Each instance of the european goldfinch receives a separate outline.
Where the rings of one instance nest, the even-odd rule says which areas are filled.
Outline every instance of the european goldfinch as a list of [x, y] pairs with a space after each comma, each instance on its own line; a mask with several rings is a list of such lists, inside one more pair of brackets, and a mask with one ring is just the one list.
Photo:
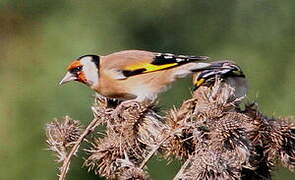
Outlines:
[[211, 64], [210, 68], [204, 70], [196, 73], [193, 75], [193, 79], [194, 89], [195, 90], [202, 86], [212, 87], [218, 77], [222, 80], [222, 83], [226, 84], [230, 87], [234, 89], [234, 98], [240, 98], [245, 96], [247, 92], [248, 88], [246, 77], [242, 70], [241, 69], [238, 65], [231, 61], [223, 60], [225, 61], [219, 61], [211, 62]]
[[146, 100], [154, 100], [160, 92], [165, 91], [169, 85], [177, 79], [181, 78], [205, 68], [209, 67], [210, 63], [202, 62], [209, 58], [205, 56], [194, 56], [176, 55], [168, 53], [158, 53], [140, 50], [126, 50], [104, 56], [92, 55], [85, 55], [80, 57], [69, 65], [65, 77], [61, 80], [59, 84], [63, 84], [72, 81], [78, 81], [85, 84], [98, 93], [106, 97], [124, 100], [136, 100], [138, 103]]

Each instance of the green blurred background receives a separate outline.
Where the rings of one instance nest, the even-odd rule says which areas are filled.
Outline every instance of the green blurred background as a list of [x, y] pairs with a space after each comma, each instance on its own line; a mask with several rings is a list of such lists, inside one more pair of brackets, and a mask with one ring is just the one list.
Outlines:
[[[247, 75], [250, 85], [249, 97], [259, 103], [261, 109], [266, 115], [278, 117], [295, 114], [295, 12], [295, 0], [289, 0], [276, 1], [272, 0], [229, 0], [225, 1], [217, 0], [95, 0], [91, 1], [57, 0], [0, 0], [0, 84], [0, 179], [23, 179], [42, 180], [56, 179], [57, 166], [51, 152], [46, 151], [44, 125], [55, 117], [69, 115], [75, 119], [81, 120], [84, 125], [91, 120], [92, 116], [90, 109], [93, 99], [93, 92], [79, 83], [71, 83], [59, 88], [57, 84], [65, 72], [65, 68], [71, 60], [78, 56], [93, 53], [104, 55], [116, 51], [127, 49], [141, 49], [153, 51], [177, 53], [192, 55], [209, 55], [211, 60], [229, 58], [239, 63]], [[172, 89], [160, 97], [161, 104], [164, 109], [177, 105], [190, 96], [190, 79], [180, 81], [174, 85]], [[166, 166], [166, 160], [154, 160], [150, 165], [150, 169], [153, 179], [170, 179], [175, 175], [180, 164], [176, 162]], [[69, 175], [69, 180], [84, 179], [98, 179], [92, 172], [88, 173], [86, 168], [81, 168], [82, 160], [81, 156], [75, 159]], [[295, 174], [292, 174], [285, 169], [279, 168], [274, 174], [275, 179], [288, 179], [295, 178]]]

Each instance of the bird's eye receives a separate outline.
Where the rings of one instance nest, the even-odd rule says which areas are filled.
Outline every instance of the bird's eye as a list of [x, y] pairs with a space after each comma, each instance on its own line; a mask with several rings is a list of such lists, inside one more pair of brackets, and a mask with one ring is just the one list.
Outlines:
[[71, 73], [75, 74], [80, 71], [82, 70], [82, 66], [77, 66], [79, 67], [76, 67], [70, 70]]

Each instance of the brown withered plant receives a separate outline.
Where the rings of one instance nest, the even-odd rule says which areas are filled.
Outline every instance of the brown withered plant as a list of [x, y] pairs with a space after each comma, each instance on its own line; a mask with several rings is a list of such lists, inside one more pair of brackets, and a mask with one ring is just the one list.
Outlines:
[[[234, 89], [217, 79], [213, 87], [200, 87], [193, 94], [192, 98], [185, 101], [180, 108], [168, 111], [164, 117], [158, 115], [154, 103], [120, 102], [105, 98], [97, 95], [92, 110], [95, 117], [86, 128], [82, 129], [79, 122], [68, 117], [47, 124], [46, 129], [49, 149], [56, 153], [61, 166], [59, 174], [59, 180], [65, 179], [72, 158], [78, 150], [81, 143], [85, 141], [90, 147], [85, 150], [89, 156], [85, 159], [84, 165], [97, 174], [108, 179], [150, 179], [147, 169], [147, 163], [153, 156], [157, 154], [171, 160], [176, 158], [184, 162], [174, 179], [234, 179], [271, 179], [271, 172], [278, 161], [292, 172], [295, 168], [295, 125], [291, 122], [291, 118], [283, 118], [279, 119], [266, 117], [259, 111], [256, 104], [248, 104], [241, 108], [242, 98], [234, 98]], [[104, 127], [105, 131], [98, 130], [98, 126]]]

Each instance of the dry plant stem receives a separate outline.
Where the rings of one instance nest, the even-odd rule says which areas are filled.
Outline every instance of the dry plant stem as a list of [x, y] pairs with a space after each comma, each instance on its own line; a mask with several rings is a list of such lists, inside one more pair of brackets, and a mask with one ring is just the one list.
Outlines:
[[140, 165], [140, 167], [138, 168], [142, 169], [150, 159], [157, 151], [163, 143], [171, 137], [174, 133], [171, 134], [166, 137], [160, 142], [159, 141], [159, 145], [158, 143], [147, 156]]
[[94, 118], [87, 127], [76, 142], [74, 146], [72, 148], [68, 155], [64, 161], [62, 166], [60, 170], [59, 180], [65, 180], [67, 172], [68, 172], [71, 158], [77, 151], [80, 145], [88, 134], [89, 134], [100, 124], [96, 122], [100, 121], [99, 120], [98, 118]]
[[182, 178], [181, 177], [183, 174], [185, 170], [189, 164], [191, 160], [191, 158], [188, 158], [184, 164], [183, 164], [181, 168], [173, 179], [173, 180], [177, 180]]

